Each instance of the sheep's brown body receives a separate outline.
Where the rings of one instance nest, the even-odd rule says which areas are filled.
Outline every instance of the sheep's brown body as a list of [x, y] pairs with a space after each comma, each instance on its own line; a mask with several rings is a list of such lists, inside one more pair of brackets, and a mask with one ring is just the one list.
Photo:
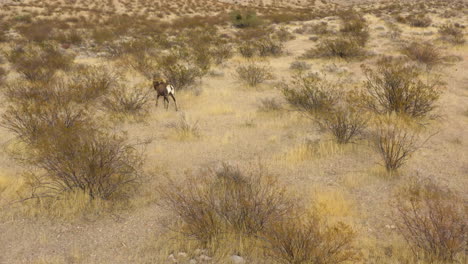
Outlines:
[[164, 80], [153, 80], [153, 86], [157, 94], [156, 102], [156, 106], [158, 106], [158, 103], [159, 97], [163, 96], [166, 110], [168, 109], [169, 105], [169, 101], [168, 96], [172, 97], [172, 98], [174, 102], [176, 111], [178, 111], [178, 108], [177, 103], [175, 97], [175, 91], [174, 87]]

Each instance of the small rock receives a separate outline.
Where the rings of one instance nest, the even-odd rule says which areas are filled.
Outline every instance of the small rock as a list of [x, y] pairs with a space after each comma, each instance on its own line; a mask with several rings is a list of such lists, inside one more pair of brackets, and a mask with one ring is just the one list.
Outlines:
[[183, 252], [179, 252], [178, 255], [179, 258], [183, 258], [183, 259], [187, 258], [188, 254], [187, 256], [187, 253]]
[[212, 258], [208, 256], [203, 254], [204, 255], [200, 255], [199, 258], [201, 261], [210, 261]]
[[244, 264], [245, 262], [244, 258], [240, 256], [236, 255], [234, 255], [230, 257], [231, 260], [233, 264]]
[[195, 259], [191, 259], [189, 262], [189, 264], [197, 264], [197, 261]]
[[174, 262], [172, 263], [177, 263], [177, 259], [175, 258], [173, 254], [171, 254], [168, 256], [168, 260]]

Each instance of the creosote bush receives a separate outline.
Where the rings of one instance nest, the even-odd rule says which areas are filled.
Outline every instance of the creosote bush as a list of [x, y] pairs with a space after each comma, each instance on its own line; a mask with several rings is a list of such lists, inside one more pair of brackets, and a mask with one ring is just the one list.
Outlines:
[[287, 264], [320, 263], [343, 263], [359, 260], [359, 252], [353, 244], [356, 234], [348, 225], [342, 223], [332, 224], [327, 224], [324, 220], [313, 214], [309, 214], [304, 217], [298, 216], [292, 217], [286, 221], [276, 222], [267, 229], [262, 238], [266, 240], [267, 248], [266, 254], [275, 262]]
[[145, 112], [145, 107], [148, 103], [151, 98], [151, 90], [146, 87], [139, 86], [128, 89], [122, 85], [119, 85], [110, 91], [109, 95], [102, 101], [103, 106], [107, 109], [113, 112], [118, 113], [135, 115], [136, 114], [141, 114]]
[[294, 109], [313, 116], [318, 113], [327, 112], [331, 110], [335, 104], [337, 104], [341, 96], [338, 91], [334, 88], [332, 84], [327, 81], [322, 79], [314, 74], [304, 74], [300, 73], [295, 75], [294, 74], [292, 81], [283, 85], [282, 92], [288, 102]]
[[235, 233], [251, 236], [258, 234], [274, 221], [279, 221], [283, 216], [287, 215], [292, 205], [286, 196], [284, 188], [278, 185], [277, 180], [263, 169], [253, 170], [245, 172], [231, 166], [223, 165], [223, 167], [217, 170], [210, 169], [201, 175], [196, 176], [190, 175], [181, 183], [177, 183], [171, 180], [157, 189], [161, 196], [161, 204], [171, 212], [175, 213], [182, 222], [182, 227], [178, 230], [185, 235], [196, 239], [200, 242], [206, 244], [222, 234]]
[[364, 104], [364, 106], [378, 113], [390, 113], [394, 112], [416, 118], [425, 117], [436, 108], [435, 104], [441, 93], [439, 82], [434, 81], [425, 83], [419, 79], [420, 73], [417, 67], [408, 64], [401, 60], [389, 58], [382, 58], [377, 64], [377, 69], [373, 70], [364, 66], [364, 71], [367, 78], [365, 85], [366, 92], [361, 99]]
[[330, 132], [336, 139], [339, 144], [346, 144], [350, 142], [355, 138], [363, 133], [364, 129], [366, 128], [367, 120], [363, 112], [348, 106], [349, 107], [336, 107], [331, 111], [323, 114], [316, 117], [316, 119], [321, 128], [326, 130]]
[[350, 37], [342, 36], [339, 37], [326, 39], [320, 42], [317, 48], [311, 49], [306, 51], [301, 57], [308, 59], [323, 57], [336, 57], [346, 59], [348, 59], [365, 56], [365, 52], [362, 48], [358, 41]]
[[360, 14], [353, 12], [343, 12], [340, 16], [342, 20], [342, 25], [340, 31], [343, 35], [348, 37], [354, 40], [361, 46], [365, 46], [370, 36], [367, 24], [365, 19]]
[[70, 55], [64, 54], [52, 45], [46, 44], [39, 47], [29, 45], [25, 47], [17, 47], [7, 54], [7, 58], [15, 70], [21, 74], [24, 78], [30, 81], [36, 81], [49, 82], [54, 76], [57, 70], [61, 70], [65, 71], [69, 70], [73, 62], [74, 57]]
[[273, 79], [272, 70], [268, 65], [261, 64], [254, 61], [250, 61], [246, 63], [239, 65], [236, 69], [235, 77], [240, 81], [251, 87], [254, 87], [268, 80]]
[[393, 172], [397, 170], [407, 162], [414, 152], [416, 152], [421, 146], [419, 134], [403, 123], [397, 120], [391, 118], [389, 119], [383, 119], [378, 121], [375, 129], [371, 134], [371, 140], [376, 150], [383, 161], [385, 167], [388, 172]]
[[431, 44], [426, 42], [426, 43], [413, 42], [401, 48], [403, 49], [400, 51], [410, 59], [426, 65], [427, 68], [430, 69], [434, 66], [442, 62], [442, 56], [440, 50], [435, 46]]
[[441, 263], [460, 263], [456, 260], [463, 259], [466, 255], [466, 246], [468, 234], [468, 226], [466, 220], [468, 217], [468, 208], [465, 201], [457, 194], [453, 192], [449, 189], [438, 185], [430, 179], [416, 179], [411, 182], [397, 197], [395, 204], [397, 213], [395, 218], [399, 233], [405, 238], [414, 254], [415, 260], [423, 260], [433, 263], [438, 261]]
[[442, 26], [441, 26], [439, 30], [439, 34], [441, 35], [442, 39], [451, 43], [458, 45], [465, 43], [464, 35], [463, 33], [463, 29], [454, 25], [455, 24], [446, 24]]

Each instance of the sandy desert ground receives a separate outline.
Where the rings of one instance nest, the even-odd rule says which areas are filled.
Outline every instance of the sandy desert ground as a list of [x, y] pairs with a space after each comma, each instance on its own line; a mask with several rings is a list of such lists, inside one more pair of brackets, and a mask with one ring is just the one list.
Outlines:
[[[468, 4], [465, 1], [210, 1], [210, 0], [131, 0], [90, 1], [90, 0], [0, 1], [0, 86], [2, 91], [0, 142], [0, 263], [467, 263], [467, 206], [468, 192], [468, 46], [465, 41], [468, 22]], [[404, 113], [377, 112], [358, 104], [369, 76], [365, 66], [376, 69], [383, 55], [400, 58], [420, 72], [419, 78], [425, 83], [433, 82], [438, 94], [428, 115], [415, 117]], [[309, 72], [330, 88], [350, 97], [367, 125], [349, 143], [341, 145], [330, 131], [319, 124], [326, 111], [303, 111], [286, 94], [285, 87], [300, 89], [294, 78], [305, 78]], [[421, 191], [426, 180], [442, 190], [429, 194], [428, 211], [415, 211], [424, 215], [442, 214], [440, 230], [457, 231], [457, 238], [442, 236], [447, 241], [442, 250], [425, 250], [406, 237], [409, 232], [401, 217], [402, 205], [420, 198], [430, 191]], [[374, 141], [383, 120], [405, 125], [417, 145], [399, 169], [387, 170]], [[183, 210], [196, 210], [208, 193], [222, 200], [212, 202], [214, 208], [234, 195], [224, 218], [211, 215], [199, 222], [221, 230], [206, 241], [182, 232], [195, 227], [170, 202], [201, 198]], [[286, 198], [289, 210], [285, 217], [273, 212], [255, 232], [240, 224], [242, 233], [232, 226], [230, 215], [244, 210], [249, 200], [238, 203], [243, 190], [248, 193], [250, 200], [263, 195], [269, 199], [259, 201], [253, 212]], [[246, 180], [265, 172], [277, 184], [252, 182], [254, 192], [242, 189], [235, 195], [216, 185], [209, 187], [211, 177], [224, 163], [245, 173]], [[171, 97], [168, 111], [161, 100], [155, 105], [156, 93], [152, 87], [152, 73], [161, 73], [171, 80], [180, 81], [187, 74], [187, 86], [175, 86], [179, 111], [175, 111]], [[343, 28], [347, 22], [365, 23], [361, 30], [368, 32], [365, 42], [343, 51], [328, 54], [321, 48], [329, 39], [353, 39], [363, 32], [351, 32], [349, 36]], [[281, 223], [293, 229], [289, 242], [304, 234], [310, 214], [326, 221], [314, 224], [317, 230], [292, 246], [292, 253], [278, 254], [273, 233], [279, 237], [286, 230]], [[248, 64], [265, 69], [271, 78], [251, 86], [238, 76], [239, 69]], [[91, 187], [69, 184], [63, 177], [82, 177], [84, 186], [95, 177], [109, 173], [108, 182], [104, 182], [90, 194]], [[257, 13], [248, 24], [239, 26], [230, 14], [237, 10], [246, 18], [248, 11]], [[118, 145], [119, 155], [105, 160], [106, 146]], [[423, 244], [440, 229], [428, 222]], [[103, 75], [109, 83], [101, 87], [85, 81]], [[344, 261], [331, 257], [331, 248], [336, 246]], [[447, 24], [456, 32], [451, 35], [440, 32]], [[265, 48], [246, 56], [248, 47]], [[404, 50], [412, 43], [423, 50]], [[104, 196], [102, 186], [116, 190]], [[338, 240], [349, 236], [344, 230], [351, 230], [350, 241]], [[124, 177], [131, 177], [131, 184], [122, 184]], [[60, 122], [79, 112], [73, 121]], [[303, 245], [308, 257], [300, 258]], [[126, 154], [126, 147], [132, 147], [132, 154]]]

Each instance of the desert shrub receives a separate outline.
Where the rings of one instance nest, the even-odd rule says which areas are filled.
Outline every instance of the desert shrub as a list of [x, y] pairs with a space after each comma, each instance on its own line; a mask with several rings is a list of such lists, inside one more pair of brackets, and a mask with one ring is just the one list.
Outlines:
[[465, 42], [464, 37], [463, 30], [460, 28], [452, 24], [447, 24], [440, 27], [439, 32], [443, 39], [454, 44], [462, 44]]
[[46, 41], [50, 39], [52, 35], [54, 27], [53, 22], [44, 20], [40, 20], [42, 21], [36, 21], [33, 23], [20, 25], [17, 29], [27, 40], [37, 42], [42, 42]]
[[277, 38], [280, 42], [284, 42], [295, 39], [295, 38], [294, 34], [293, 34], [285, 28], [283, 27], [280, 28], [274, 32], [274, 36], [276, 40]]
[[115, 88], [111, 90], [110, 94], [104, 99], [102, 103], [105, 108], [111, 111], [116, 113], [131, 114], [139, 114], [145, 111], [145, 107], [151, 98], [151, 90], [146, 87], [136, 87], [132, 89], [128, 89], [122, 85], [115, 86]]
[[265, 112], [274, 111], [278, 111], [282, 109], [281, 103], [276, 99], [274, 98], [263, 98], [265, 99], [261, 99], [260, 102], [259, 110]]
[[74, 56], [64, 54], [55, 47], [51, 45], [44, 45], [39, 48], [32, 46], [27, 46], [23, 48], [16, 48], [7, 54], [7, 58], [15, 70], [21, 74], [24, 78], [30, 81], [41, 81], [46, 82], [51, 80], [54, 76], [57, 70], [69, 70], [73, 62]]
[[268, 56], [277, 56], [282, 54], [284, 48], [282, 43], [278, 41], [273, 40], [272, 38], [268, 37], [269, 38], [264, 38], [259, 40], [253, 43], [258, 51], [258, 55], [263, 57]]
[[421, 260], [426, 260], [430, 263], [438, 261], [441, 263], [457, 263], [457, 256], [466, 257], [466, 241], [468, 234], [468, 226], [466, 220], [468, 216], [468, 209], [465, 202], [455, 193], [444, 187], [437, 185], [432, 180], [413, 180], [405, 190], [398, 195], [395, 205], [397, 211], [396, 220], [399, 233], [405, 238], [413, 252], [416, 259]]
[[91, 37], [96, 43], [101, 44], [105, 43], [106, 42], [110, 42], [119, 36], [113, 31], [114, 30], [105, 27], [101, 27], [99, 28], [94, 28], [92, 31]]
[[243, 42], [238, 46], [238, 50], [241, 55], [246, 58], [250, 58], [256, 55], [257, 49], [253, 42]]
[[45, 181], [40, 185], [44, 192], [54, 195], [68, 191], [80, 190], [88, 194], [90, 198], [111, 199], [115, 195], [120, 195], [122, 190], [127, 186], [135, 182], [139, 174], [139, 169], [142, 159], [135, 147], [128, 143], [125, 138], [98, 132], [93, 130], [86, 130], [79, 133], [56, 133], [54, 137], [37, 143], [35, 147], [36, 151], [29, 161], [32, 165], [45, 171]]
[[158, 188], [161, 198], [161, 204], [168, 210], [177, 215], [182, 222], [182, 227], [178, 230], [189, 237], [194, 238], [203, 243], [207, 243], [222, 233], [235, 233], [247, 235], [255, 235], [273, 222], [278, 220], [289, 212], [292, 205], [286, 196], [284, 188], [278, 185], [277, 180], [263, 169], [244, 172], [236, 168], [225, 165], [220, 170], [209, 170], [201, 175], [193, 176], [187, 176], [183, 183], [177, 183], [171, 180], [166, 184]]
[[83, 128], [89, 125], [86, 109], [80, 106], [60, 101], [60, 97], [51, 102], [24, 102], [17, 104], [10, 104], [2, 115], [2, 119], [0, 125], [14, 134], [22, 141], [31, 146], [35, 146], [38, 142], [47, 138], [54, 137], [55, 131], [64, 132], [70, 130], [79, 131]]
[[171, 65], [159, 64], [159, 70], [174, 87], [178, 90], [183, 90], [191, 88], [195, 83], [197, 78], [201, 76], [201, 73], [199, 68], [187, 65], [181, 62], [179, 62]]
[[311, 67], [312, 66], [304, 61], [295, 61], [291, 63], [289, 68], [292, 70], [301, 71], [305, 71], [310, 69]]
[[329, 38], [324, 40], [320, 42], [317, 48], [308, 50], [301, 57], [308, 59], [322, 57], [337, 57], [345, 59], [360, 57], [365, 55], [365, 53], [361, 46], [357, 41], [352, 38], [346, 37], [339, 37], [335, 38]]
[[356, 236], [354, 231], [347, 225], [341, 222], [334, 224], [327, 224], [324, 220], [313, 214], [292, 217], [288, 221], [276, 222], [269, 227], [262, 237], [266, 242], [266, 254], [275, 262], [287, 264], [320, 263], [341, 263], [351, 261], [355, 261], [359, 259], [359, 253], [353, 244]]
[[141, 74], [148, 79], [151, 79], [156, 71], [158, 67], [158, 65], [157, 61], [148, 54], [143, 52], [138, 52], [129, 57], [125, 61], [130, 67]]
[[432, 24], [432, 20], [428, 17], [422, 14], [419, 14], [415, 15], [411, 15], [405, 18], [406, 22], [411, 26], [416, 27], [428, 27]]
[[412, 60], [423, 64], [430, 68], [442, 62], [442, 56], [440, 50], [435, 46], [427, 42], [425, 43], [416, 42], [412, 42], [402, 48], [402, 53]]
[[366, 93], [363, 98], [363, 102], [366, 107], [378, 113], [389, 113], [394, 112], [418, 118], [423, 117], [436, 108], [435, 103], [440, 96], [439, 82], [427, 83], [423, 83], [419, 78], [420, 72], [416, 67], [407, 64], [401, 60], [389, 58], [383, 58], [377, 64], [377, 68], [375, 71], [364, 66], [364, 71], [367, 78], [365, 85]]
[[397, 121], [391, 120], [380, 120], [377, 124], [377, 128], [372, 133], [371, 139], [376, 150], [382, 159], [385, 167], [388, 172], [394, 172], [407, 162], [413, 153], [420, 147], [419, 142], [419, 135], [408, 127], [400, 122]]
[[354, 39], [360, 46], [364, 46], [367, 42], [370, 36], [368, 28], [366, 21], [361, 15], [357, 14], [356, 14], [351, 17], [352, 18], [348, 18], [346, 17], [342, 18], [342, 25], [340, 29], [340, 32], [344, 35], [348, 36], [350, 38]]
[[319, 115], [316, 119], [321, 128], [326, 130], [330, 132], [336, 139], [339, 144], [346, 144], [352, 141], [356, 137], [362, 134], [367, 124], [367, 120], [362, 112], [357, 110], [350, 107], [335, 107], [332, 111]]
[[220, 45], [215, 45], [211, 51], [210, 51], [214, 60], [215, 64], [219, 65], [220, 64], [229, 59], [234, 55], [233, 52], [232, 46], [228, 44], [222, 44]]
[[240, 28], [253, 27], [257, 26], [261, 24], [261, 20], [256, 15], [255, 11], [234, 11], [230, 13], [230, 16], [231, 22], [234, 27]]
[[273, 78], [271, 71], [273, 70], [269, 66], [265, 65], [252, 61], [245, 64], [240, 65], [236, 68], [236, 72], [235, 77], [240, 81], [246, 84], [251, 87], [254, 87], [264, 82]]
[[73, 94], [73, 101], [80, 103], [86, 103], [95, 100], [108, 92], [111, 88], [117, 84], [118, 78], [115, 73], [113, 73], [102, 67], [90, 66], [92, 67], [84, 67], [80, 68], [74, 72], [67, 83], [69, 89]]
[[283, 85], [282, 91], [287, 101], [294, 109], [309, 115], [314, 115], [317, 113], [330, 111], [334, 105], [341, 99], [339, 94], [332, 84], [325, 80], [324, 80], [313, 74], [300, 74], [293, 75], [292, 81]]
[[304, 29], [306, 33], [311, 34], [324, 35], [330, 33], [327, 22], [321, 22], [316, 24], [310, 25], [306, 25]]

